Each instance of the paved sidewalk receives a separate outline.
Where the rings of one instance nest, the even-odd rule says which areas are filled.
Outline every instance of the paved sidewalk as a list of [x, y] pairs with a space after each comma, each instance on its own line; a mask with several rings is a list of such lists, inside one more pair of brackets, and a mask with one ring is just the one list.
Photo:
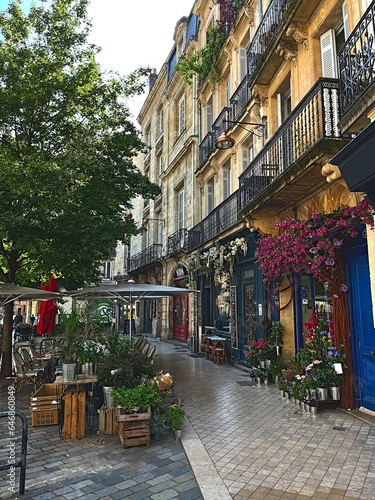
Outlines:
[[[171, 434], [152, 442], [149, 447], [141, 446], [123, 450], [117, 436], [102, 436], [92, 435], [81, 440], [64, 441], [59, 437], [57, 427], [30, 427], [25, 499], [120, 499], [203, 499], [210, 500], [231, 499], [242, 500], [250, 498], [265, 499], [340, 499], [344, 498], [375, 499], [375, 427], [371, 425], [371, 417], [366, 422], [332, 405], [328, 405], [316, 415], [304, 413], [279, 396], [276, 386], [251, 386], [247, 373], [228, 365], [216, 365], [191, 353], [185, 346], [149, 339], [157, 344], [155, 367], [172, 374], [175, 382], [175, 393], [182, 395], [188, 420], [184, 426], [181, 441], [176, 441]], [[28, 414], [28, 400], [30, 385], [17, 396], [17, 408]], [[0, 498], [18, 498], [7, 493], [6, 470], [0, 473]], [[0, 387], [0, 409], [5, 410], [7, 393], [4, 384]], [[0, 463], [4, 462], [4, 453], [0, 453]]]

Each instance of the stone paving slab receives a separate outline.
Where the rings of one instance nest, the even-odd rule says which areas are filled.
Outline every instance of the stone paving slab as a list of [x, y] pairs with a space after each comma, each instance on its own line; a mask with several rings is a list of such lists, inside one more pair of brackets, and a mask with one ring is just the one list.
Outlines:
[[[336, 404], [325, 405], [316, 415], [307, 414], [290, 402], [281, 398], [275, 385], [255, 386], [248, 384], [248, 374], [229, 365], [215, 365], [202, 357], [192, 356], [185, 345], [149, 340], [157, 345], [155, 368], [172, 373], [175, 384], [175, 393], [182, 395], [188, 419], [183, 429], [181, 442], [168, 434], [146, 446], [123, 449], [117, 436], [100, 436], [93, 434], [83, 439], [64, 441], [59, 436], [57, 426], [41, 427], [30, 427], [26, 494], [21, 498], [38, 500], [79, 498], [90, 499], [153, 499], [210, 500], [229, 499], [244, 500], [249, 498], [268, 499], [352, 499], [375, 500], [375, 429], [369, 417], [362, 419], [356, 418], [356, 412], [344, 411]], [[31, 388], [27, 385], [17, 396], [17, 408], [28, 414], [28, 399]], [[19, 498], [7, 491], [6, 471], [0, 471], [0, 499]], [[6, 409], [7, 384], [0, 384], [0, 410]], [[4, 447], [0, 452], [0, 464], [4, 461]]]

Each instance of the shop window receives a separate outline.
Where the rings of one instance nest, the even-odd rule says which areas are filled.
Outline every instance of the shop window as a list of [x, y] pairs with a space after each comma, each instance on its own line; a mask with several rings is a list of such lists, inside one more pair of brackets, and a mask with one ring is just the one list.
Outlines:
[[230, 309], [230, 294], [229, 290], [223, 290], [221, 287], [217, 286], [215, 288], [215, 329], [229, 333]]

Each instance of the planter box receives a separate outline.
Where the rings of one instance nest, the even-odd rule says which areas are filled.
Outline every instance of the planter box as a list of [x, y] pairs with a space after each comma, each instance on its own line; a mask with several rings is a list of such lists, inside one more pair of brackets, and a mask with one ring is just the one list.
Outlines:
[[58, 411], [57, 407], [53, 408], [49, 408], [39, 409], [35, 407], [30, 407], [31, 414], [31, 418], [32, 426], [41, 426], [58, 425]]
[[98, 434], [111, 435], [117, 435], [119, 431], [118, 426], [117, 418], [119, 413], [119, 408], [107, 408], [103, 406], [102, 408], [98, 409], [99, 419], [99, 429]]
[[32, 426], [37, 426], [58, 425], [58, 409], [60, 406], [60, 400], [62, 395], [63, 387], [55, 384], [43, 384], [37, 391], [30, 396], [30, 405], [29, 409], [31, 414], [31, 420]]
[[149, 406], [147, 413], [138, 413], [117, 415], [118, 428], [120, 440], [123, 447], [126, 448], [139, 445], [150, 445], [150, 432], [151, 410]]

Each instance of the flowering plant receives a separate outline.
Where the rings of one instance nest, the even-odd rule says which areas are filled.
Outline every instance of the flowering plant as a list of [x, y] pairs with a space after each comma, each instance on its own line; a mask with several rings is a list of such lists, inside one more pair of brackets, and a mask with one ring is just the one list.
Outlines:
[[348, 288], [345, 283], [337, 283], [337, 251], [341, 248], [344, 238], [357, 236], [357, 227], [361, 222], [373, 226], [372, 209], [365, 199], [356, 207], [345, 206], [331, 214], [321, 213], [315, 213], [309, 220], [284, 220], [274, 226], [278, 228], [278, 234], [274, 235], [268, 234], [261, 235], [257, 244], [256, 256], [264, 276], [264, 285], [269, 288], [273, 282], [280, 282], [285, 278], [289, 278], [293, 272], [305, 272], [313, 276], [319, 281], [325, 284], [326, 290], [334, 284], [338, 285], [341, 291], [345, 292]]
[[227, 289], [230, 282], [230, 278], [233, 273], [233, 266], [235, 258], [241, 253], [246, 256], [247, 252], [247, 239], [243, 238], [237, 238], [224, 245], [217, 244], [211, 247], [203, 253], [197, 254], [196, 259], [199, 266], [205, 274], [214, 273], [214, 279], [216, 284], [221, 286], [222, 289]]

